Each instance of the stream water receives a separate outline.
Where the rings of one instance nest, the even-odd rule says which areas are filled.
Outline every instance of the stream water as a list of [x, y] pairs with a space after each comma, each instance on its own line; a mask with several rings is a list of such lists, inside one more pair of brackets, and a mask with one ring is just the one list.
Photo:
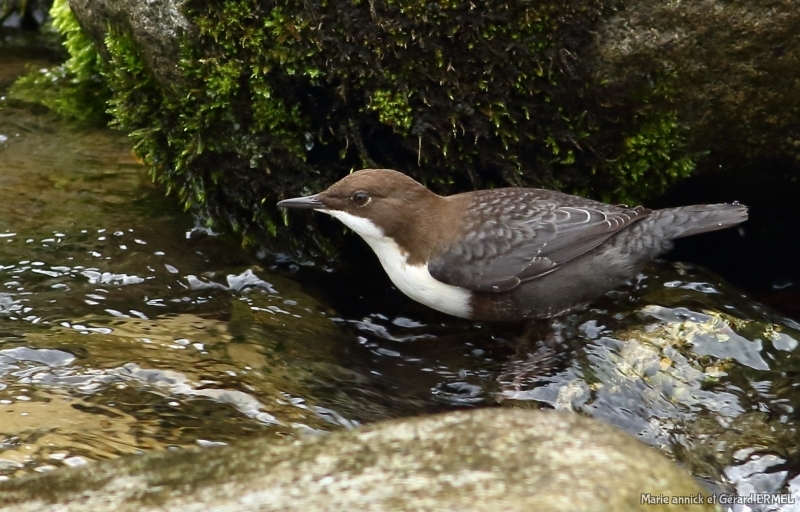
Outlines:
[[[203, 228], [152, 184], [123, 134], [104, 129], [86, 129], [62, 123], [38, 108], [4, 99], [0, 101], [0, 406], [0, 479], [152, 449], [225, 442], [253, 435], [285, 436], [352, 426], [363, 422], [442, 410], [455, 404], [432, 393], [443, 379], [459, 375], [459, 358], [491, 362], [482, 351], [457, 338], [430, 346], [409, 344], [409, 350], [378, 346], [370, 337], [400, 343], [437, 336], [437, 327], [399, 316], [342, 317], [332, 306], [315, 298], [313, 271], [310, 295], [293, 277], [299, 270], [291, 263], [267, 268], [232, 240], [226, 240]], [[20, 58], [0, 62], [6, 77], [23, 71]], [[470, 332], [478, 327], [458, 322], [458, 331]], [[440, 353], [451, 361], [441, 364]]]
[[0, 480], [141, 452], [228, 443], [251, 436], [297, 436], [353, 427], [365, 422], [474, 406], [552, 407], [579, 410], [617, 425], [679, 461], [714, 490], [800, 493], [795, 451], [798, 444], [797, 349], [800, 325], [762, 307], [712, 275], [691, 267], [658, 264], [627, 288], [556, 325], [547, 345], [518, 326], [498, 327], [451, 319], [414, 304], [390, 287], [378, 264], [332, 273], [270, 258], [258, 259], [237, 244], [202, 227], [151, 182], [124, 135], [110, 130], [72, 127], [36, 107], [7, 99], [1, 92], [32, 60], [0, 49]]

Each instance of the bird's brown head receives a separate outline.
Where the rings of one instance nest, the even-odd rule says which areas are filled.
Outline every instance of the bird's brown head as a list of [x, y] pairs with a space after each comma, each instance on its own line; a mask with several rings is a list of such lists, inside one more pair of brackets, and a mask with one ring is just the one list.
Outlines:
[[337, 218], [365, 238], [372, 236], [388, 236], [396, 239], [403, 238], [403, 232], [419, 222], [419, 218], [429, 214], [432, 206], [443, 199], [401, 172], [384, 169], [367, 169], [355, 172], [347, 176], [320, 193], [310, 196], [285, 200], [278, 203], [278, 207], [295, 208], [309, 208], [327, 213]]

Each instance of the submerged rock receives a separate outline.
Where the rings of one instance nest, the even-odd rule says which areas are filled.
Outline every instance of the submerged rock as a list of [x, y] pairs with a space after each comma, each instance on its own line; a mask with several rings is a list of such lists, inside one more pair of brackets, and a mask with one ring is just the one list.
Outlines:
[[[500, 399], [512, 406], [535, 403], [584, 413], [618, 426], [681, 462], [696, 476], [703, 476], [720, 488], [744, 496], [754, 493], [793, 493], [797, 500], [798, 479], [794, 459], [800, 436], [796, 414], [798, 400], [793, 376], [800, 365], [800, 325], [765, 308], [710, 273], [691, 266], [661, 262], [650, 266], [637, 283], [609, 294], [590, 309], [561, 319], [551, 337], [561, 340], [557, 343], [521, 342], [516, 353], [507, 360], [500, 381]], [[774, 510], [755, 506], [752, 510]]]
[[[273, 440], [257, 440], [223, 448], [154, 454], [0, 483], [0, 510], [17, 512], [57, 510], [62, 511], [221, 511], [428, 510], [519, 511], [542, 510], [599, 511], [682, 511], [690, 502], [697, 511], [716, 510], [708, 501], [708, 494], [690, 475], [653, 450], [615, 428], [575, 414], [535, 411], [483, 409], [381, 423], [361, 429], [278, 444]], [[671, 505], [672, 498], [692, 501]]]

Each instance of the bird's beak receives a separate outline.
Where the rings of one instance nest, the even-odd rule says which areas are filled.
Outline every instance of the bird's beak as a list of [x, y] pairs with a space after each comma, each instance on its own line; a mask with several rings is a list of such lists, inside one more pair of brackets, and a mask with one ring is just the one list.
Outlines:
[[294, 198], [283, 200], [277, 203], [277, 207], [304, 209], [312, 209], [323, 210], [327, 208], [319, 199], [319, 194], [309, 196]]

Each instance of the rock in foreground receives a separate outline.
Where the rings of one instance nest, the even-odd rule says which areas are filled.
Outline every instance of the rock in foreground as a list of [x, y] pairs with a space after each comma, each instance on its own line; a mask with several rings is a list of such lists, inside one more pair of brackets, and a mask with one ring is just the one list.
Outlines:
[[[0, 485], [0, 511], [140, 511], [363, 510], [488, 510], [657, 511], [685, 510], [685, 506], [642, 504], [644, 494], [705, 498], [706, 491], [687, 474], [664, 457], [615, 428], [575, 414], [511, 409], [483, 409], [381, 423], [362, 429], [284, 443], [262, 440], [197, 452], [171, 452], [131, 458], [6, 482]], [[715, 510], [707, 503], [692, 510]]]

